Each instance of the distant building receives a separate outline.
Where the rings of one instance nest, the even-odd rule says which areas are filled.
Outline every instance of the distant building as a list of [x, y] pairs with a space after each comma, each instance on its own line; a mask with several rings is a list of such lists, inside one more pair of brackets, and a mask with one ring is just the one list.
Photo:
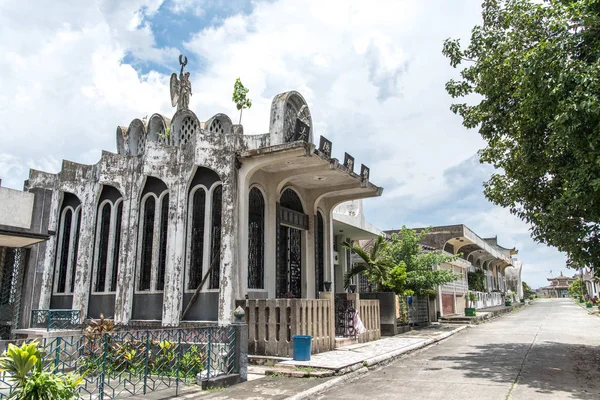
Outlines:
[[568, 287], [578, 278], [577, 276], [569, 277], [563, 275], [561, 270], [560, 275], [556, 277], [548, 278], [547, 279], [551, 284], [542, 288], [544, 294], [550, 297], [561, 298], [571, 297], [568, 292]]

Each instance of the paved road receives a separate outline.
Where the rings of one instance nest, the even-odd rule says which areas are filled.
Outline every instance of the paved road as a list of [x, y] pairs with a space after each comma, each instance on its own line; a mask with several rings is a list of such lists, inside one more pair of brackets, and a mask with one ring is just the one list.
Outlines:
[[412, 354], [371, 372], [356, 381], [320, 394], [317, 399], [421, 399], [463, 400], [468, 399], [600, 399], [600, 317], [590, 315], [568, 298], [551, 300], [539, 300], [535, 305], [485, 324], [468, 329], [436, 345]]

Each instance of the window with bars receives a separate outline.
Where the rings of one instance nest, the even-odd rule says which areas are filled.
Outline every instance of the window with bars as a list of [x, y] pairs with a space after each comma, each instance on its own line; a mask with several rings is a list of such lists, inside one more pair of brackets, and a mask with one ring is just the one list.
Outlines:
[[213, 191], [212, 196], [211, 221], [211, 250], [210, 265], [212, 269], [210, 276], [210, 282], [209, 289], [219, 289], [220, 273], [221, 243], [221, 224], [222, 202], [222, 185], [218, 185]]
[[116, 291], [120, 257], [121, 231], [122, 219], [123, 205], [122, 201], [118, 203], [115, 219], [115, 227], [114, 231], [115, 237], [113, 249], [113, 260], [110, 290], [112, 292]]
[[106, 274], [108, 264], [110, 230], [111, 214], [111, 207], [110, 203], [104, 203], [99, 214], [98, 225], [99, 223], [99, 238], [98, 259], [95, 292], [105, 292]]
[[69, 253], [71, 242], [71, 232], [73, 216], [73, 213], [71, 209], [67, 209], [63, 216], [61, 223], [59, 239], [61, 244], [60, 249], [60, 253], [58, 263], [58, 277], [56, 291], [58, 293], [65, 293], [66, 285], [66, 279], [68, 271], [69, 257]]
[[256, 188], [252, 188], [249, 195], [248, 244], [248, 289], [264, 289], [264, 227], [265, 205], [264, 198], [260, 190]]
[[75, 291], [75, 279], [77, 270], [78, 256], [78, 248], [81, 228], [82, 212], [81, 208], [79, 208], [76, 213], [76, 224], [73, 251], [73, 261], [71, 271], [71, 285], [70, 289], [71, 293]]
[[142, 235], [141, 252], [140, 275], [138, 290], [150, 290], [152, 263], [154, 229], [155, 209], [155, 199], [153, 196], [149, 196], [145, 201], [142, 222]]
[[190, 263], [189, 270], [188, 289], [195, 290], [199, 285], [202, 279], [202, 273], [204, 249], [204, 245], [206, 197], [206, 191], [201, 187], [193, 192], [191, 226], [190, 247]]
[[315, 265], [316, 293], [323, 292], [324, 290], [324, 238], [325, 240], [324, 231], [324, 219], [321, 212], [317, 212], [315, 220], [315, 256], [316, 260]]
[[167, 242], [168, 232], [168, 224], [169, 202], [169, 195], [167, 194], [162, 198], [161, 209], [160, 230], [159, 253], [158, 274], [157, 279], [157, 285], [156, 290], [160, 291], [164, 290], [165, 275], [166, 269]]

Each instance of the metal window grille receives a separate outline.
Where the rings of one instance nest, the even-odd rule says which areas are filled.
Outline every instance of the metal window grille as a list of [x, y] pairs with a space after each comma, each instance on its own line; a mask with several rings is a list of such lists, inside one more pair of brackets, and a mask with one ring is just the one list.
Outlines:
[[155, 201], [154, 197], [147, 197], [145, 204], [143, 220], [142, 246], [139, 290], [150, 290], [150, 284], [152, 264], [153, 238], [154, 232], [155, 206]]
[[95, 292], [104, 292], [105, 288], [105, 283], [109, 249], [108, 247], [110, 232], [111, 206], [107, 203], [105, 203], [101, 210], [99, 222], [100, 224], [100, 232], [98, 257], [99, 257], [97, 269]]
[[22, 292], [21, 287], [23, 276], [24, 267], [29, 253], [28, 249], [0, 247], [0, 338], [5, 340], [10, 338], [11, 328], [17, 325], [19, 318], [20, 305]]
[[59, 265], [59, 272], [57, 290], [58, 293], [65, 293], [66, 280], [68, 264], [68, 258], [70, 243], [72, 219], [73, 215], [71, 210], [67, 210], [63, 220], [63, 224], [61, 228], [62, 232], [62, 244], [60, 257], [58, 267]]
[[265, 205], [263, 196], [259, 189], [254, 188], [250, 190], [249, 201], [248, 256], [248, 288], [255, 289], [264, 289], [264, 223]]
[[168, 194], [163, 197], [161, 205], [161, 215], [159, 251], [159, 257], [157, 286], [156, 290], [163, 290], [164, 286], [166, 267], [167, 244], [168, 238], [168, 222], [169, 200], [169, 196]]
[[280, 206], [302, 213], [304, 212], [301, 200], [300, 199], [294, 190], [288, 188], [288, 189], [284, 190], [281, 195], [280, 202]]
[[322, 214], [318, 211], [315, 220], [315, 265], [316, 289], [316, 293], [324, 291], [324, 224], [324, 220]]
[[121, 239], [121, 226], [122, 222], [123, 202], [120, 202], [118, 206], [117, 211], [115, 223], [115, 227], [114, 231], [115, 239], [113, 251], [113, 260], [111, 282], [110, 287], [110, 291], [116, 291], [117, 284], [117, 280], [119, 264], [120, 247]]
[[202, 275], [204, 239], [205, 218], [206, 198], [206, 193], [203, 188], [199, 188], [194, 192], [193, 197], [191, 244], [190, 265], [189, 272], [188, 289], [196, 289], [199, 285], [202, 279]]
[[221, 244], [221, 231], [222, 197], [222, 185], [219, 185], [214, 189], [212, 197], [212, 214], [211, 257], [210, 265], [216, 265], [214, 269], [212, 270], [210, 278], [210, 289], [219, 289], [220, 272]]

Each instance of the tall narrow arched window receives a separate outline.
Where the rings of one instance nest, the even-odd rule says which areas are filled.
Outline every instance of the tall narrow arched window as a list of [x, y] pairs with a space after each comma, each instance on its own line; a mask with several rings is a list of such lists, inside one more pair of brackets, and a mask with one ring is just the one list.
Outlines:
[[323, 292], [324, 288], [324, 245], [325, 237], [324, 220], [323, 216], [320, 211], [317, 211], [315, 222], [315, 267], [316, 293]]
[[69, 253], [70, 255], [72, 237], [71, 236], [73, 217], [73, 209], [67, 208], [61, 218], [60, 231], [59, 235], [60, 245], [59, 256], [57, 264], [58, 268], [58, 273], [56, 291], [58, 293], [65, 293], [67, 276], [69, 263]]
[[191, 204], [192, 216], [191, 215], [190, 260], [189, 275], [187, 288], [191, 290], [195, 290], [201, 282], [202, 278], [202, 274], [204, 250], [205, 217], [206, 203], [206, 191], [201, 187], [194, 191]]
[[75, 227], [74, 238], [73, 255], [72, 259], [73, 259], [71, 271], [71, 292], [74, 292], [75, 284], [75, 279], [77, 270], [78, 260], [78, 248], [80, 236], [81, 229], [82, 211], [80, 206], [76, 213]]
[[122, 219], [123, 207], [123, 203], [121, 200], [118, 204], [116, 213], [115, 218], [114, 240], [113, 251], [113, 259], [111, 279], [110, 286], [110, 291], [112, 292], [116, 291], [120, 257], [121, 231]]
[[222, 185], [218, 185], [212, 192], [211, 225], [211, 251], [210, 266], [212, 269], [210, 276], [210, 289], [219, 289], [220, 271], [221, 245], [221, 223], [222, 201]]
[[154, 231], [155, 209], [156, 202], [154, 196], [150, 196], [146, 198], [143, 209], [142, 226], [142, 234], [140, 266], [140, 272], [138, 290], [150, 290], [152, 264]]
[[249, 199], [248, 236], [248, 289], [264, 289], [264, 227], [265, 205], [264, 198], [260, 190], [255, 187], [250, 190]]
[[96, 269], [97, 273], [96, 277], [95, 288], [95, 292], [104, 292], [106, 283], [106, 273], [108, 265], [109, 253], [109, 243], [110, 233], [111, 215], [112, 211], [110, 202], [107, 202], [102, 205], [98, 218], [98, 227], [97, 231], [98, 239], [98, 252], [97, 250], [98, 263]]
[[166, 194], [162, 199], [161, 205], [160, 220], [160, 235], [159, 248], [158, 267], [158, 271], [156, 290], [164, 290], [165, 275], [166, 269], [167, 245], [168, 220], [169, 208], [169, 194]]

